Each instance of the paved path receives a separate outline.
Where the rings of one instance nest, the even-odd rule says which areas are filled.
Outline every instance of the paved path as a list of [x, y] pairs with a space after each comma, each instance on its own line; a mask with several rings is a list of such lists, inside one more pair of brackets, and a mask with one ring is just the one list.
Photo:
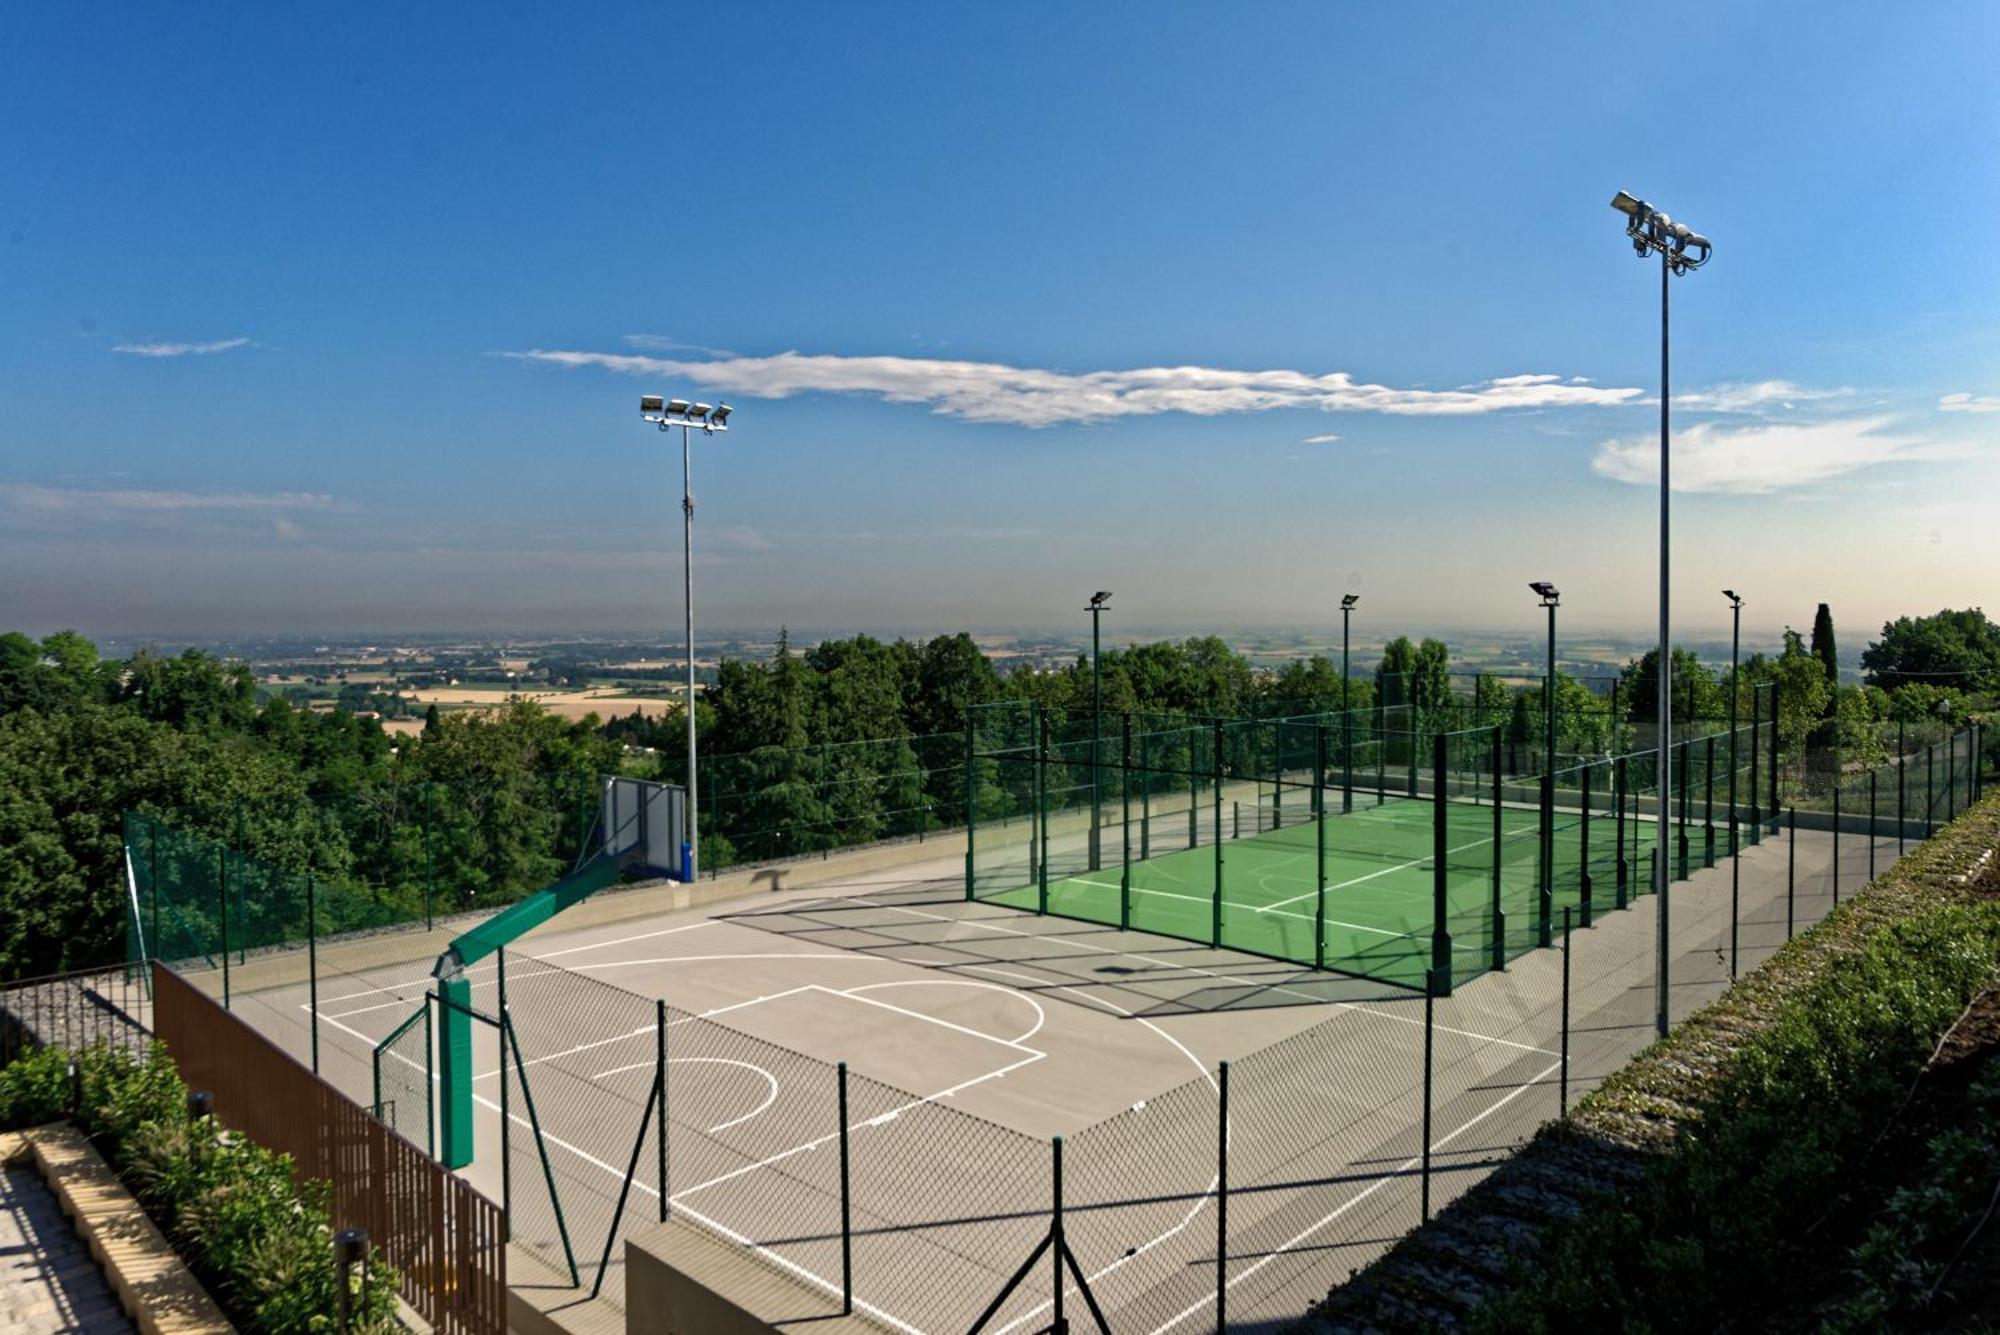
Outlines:
[[51, 1192], [31, 1166], [6, 1167], [0, 1187], [0, 1330], [9, 1335], [56, 1335], [60, 1332], [89, 1332], [93, 1335], [121, 1335], [134, 1329], [119, 1306], [103, 1274]]

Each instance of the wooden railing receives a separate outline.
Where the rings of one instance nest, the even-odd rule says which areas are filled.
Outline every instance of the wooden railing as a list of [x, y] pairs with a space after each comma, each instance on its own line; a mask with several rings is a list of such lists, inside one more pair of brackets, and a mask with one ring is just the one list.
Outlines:
[[334, 1228], [364, 1227], [385, 1261], [396, 1269], [403, 1298], [440, 1335], [506, 1335], [506, 1228], [501, 1208], [483, 1196], [170, 969], [154, 963], [154, 1026], [190, 1089], [212, 1093], [216, 1118], [262, 1145], [290, 1155], [300, 1176], [330, 1180]]

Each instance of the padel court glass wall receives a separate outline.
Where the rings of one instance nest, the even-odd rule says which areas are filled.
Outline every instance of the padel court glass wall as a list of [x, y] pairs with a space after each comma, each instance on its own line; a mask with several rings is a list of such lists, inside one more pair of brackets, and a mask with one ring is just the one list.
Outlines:
[[1653, 857], [1663, 851], [1676, 880], [1731, 854], [1773, 821], [1770, 695], [1760, 691], [1750, 719], [1676, 724], [1673, 792], [1659, 802], [1650, 724], [1613, 723], [1609, 714], [1581, 734], [1594, 751], [1560, 743], [1550, 765], [1501, 718], [1474, 722], [1470, 705], [1435, 711], [1395, 705], [1282, 719], [1226, 720], [1138, 713], [1056, 720], [1030, 704], [979, 709], [968, 735], [966, 897], [1017, 909], [1172, 937], [1414, 988], [1451, 985], [1553, 940], [1567, 907], [1576, 926], [1650, 891]]

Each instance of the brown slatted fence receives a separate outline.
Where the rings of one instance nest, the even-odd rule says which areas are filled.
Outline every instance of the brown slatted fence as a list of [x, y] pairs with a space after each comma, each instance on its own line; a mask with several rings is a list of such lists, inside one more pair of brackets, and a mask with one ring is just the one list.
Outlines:
[[154, 1026], [190, 1088], [212, 1092], [216, 1117], [262, 1145], [292, 1155], [299, 1174], [332, 1182], [334, 1228], [362, 1227], [398, 1274], [403, 1299], [441, 1335], [506, 1335], [506, 1232], [502, 1210], [192, 985], [158, 962], [154, 964]]

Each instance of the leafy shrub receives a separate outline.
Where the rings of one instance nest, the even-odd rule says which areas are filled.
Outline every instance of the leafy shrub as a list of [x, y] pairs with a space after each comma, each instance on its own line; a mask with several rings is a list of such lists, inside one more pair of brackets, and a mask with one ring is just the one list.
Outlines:
[[[1837, 1206], [1847, 1185], [1843, 1167], [1897, 1106], [1941, 1033], [2000, 966], [2000, 904], [1939, 903], [1877, 930], [1857, 950], [1829, 958], [1815, 978], [1792, 997], [1772, 1026], [1748, 1040], [1713, 1092], [1705, 1111], [1654, 1166], [1639, 1191], [1597, 1201], [1557, 1233], [1548, 1256], [1471, 1315], [1470, 1328], [1482, 1332], [1706, 1331], [1725, 1327], [1775, 1302], [1807, 1224]], [[1886, 1277], [1887, 1292], [1905, 1294], [1918, 1278], [1914, 1273]], [[1871, 1254], [1876, 1265], [1897, 1262], [1884, 1244]]]
[[[187, 1091], [162, 1046], [156, 1045], [144, 1060], [101, 1046], [75, 1054], [44, 1048], [0, 1070], [0, 1128], [11, 1129], [72, 1116], [69, 1062], [76, 1060], [82, 1079], [81, 1101], [73, 1115], [74, 1122], [104, 1148], [112, 1165], [240, 1328], [276, 1335], [334, 1330], [339, 1287], [331, 1258], [331, 1190], [324, 1180], [295, 1181], [292, 1160], [209, 1122], [190, 1123], [185, 1110]], [[396, 1276], [377, 1254], [372, 1257], [365, 1289], [354, 1298], [354, 1331], [394, 1332]]]

